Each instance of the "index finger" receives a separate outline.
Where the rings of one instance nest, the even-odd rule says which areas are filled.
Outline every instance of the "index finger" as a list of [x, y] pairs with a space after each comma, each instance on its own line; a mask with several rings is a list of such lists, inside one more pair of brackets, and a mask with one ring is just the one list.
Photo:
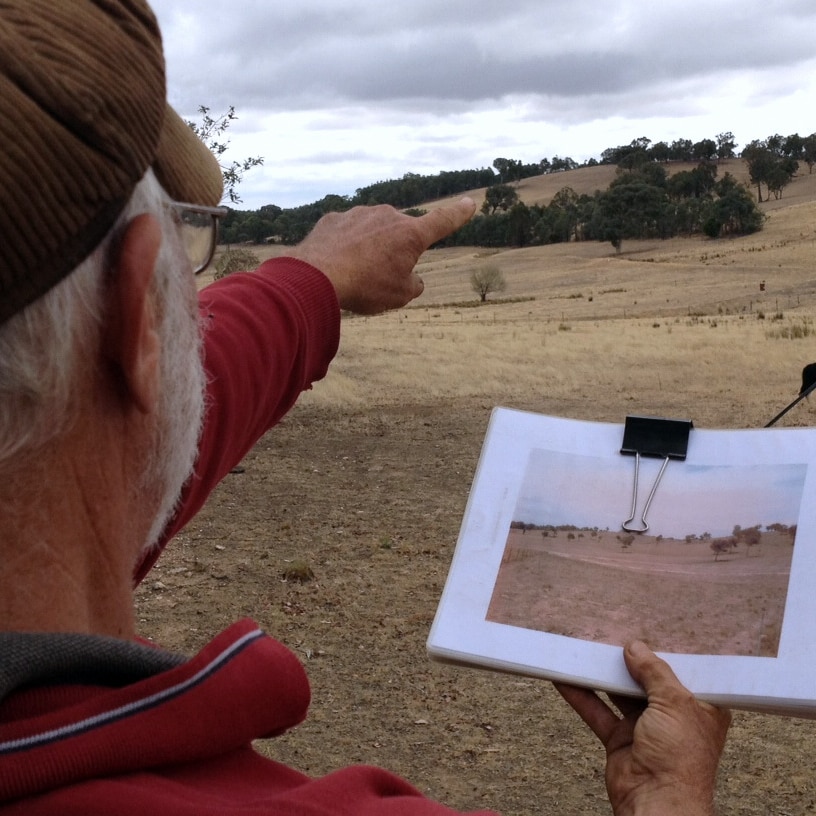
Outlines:
[[612, 733], [620, 720], [609, 707], [593, 690], [559, 682], [552, 683], [559, 693], [605, 746], [608, 742]]
[[430, 246], [465, 225], [474, 216], [476, 209], [476, 203], [469, 197], [464, 197], [454, 204], [444, 205], [417, 218], [416, 221], [422, 232], [426, 246]]

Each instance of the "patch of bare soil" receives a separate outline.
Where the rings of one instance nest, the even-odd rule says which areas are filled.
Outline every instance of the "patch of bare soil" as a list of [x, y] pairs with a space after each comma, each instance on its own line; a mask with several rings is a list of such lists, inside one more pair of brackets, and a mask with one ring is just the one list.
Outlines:
[[669, 538], [639, 537], [623, 548], [614, 532], [586, 532], [542, 536], [536, 531], [511, 530], [487, 616], [492, 621], [598, 642], [622, 646], [628, 640], [639, 637], [658, 651], [676, 653], [775, 656], [778, 649], [793, 550], [790, 536], [766, 532], [762, 546], [714, 559], [709, 542], [687, 542]]
[[[313, 701], [308, 721], [289, 734], [260, 746], [265, 753], [315, 776], [349, 763], [373, 763], [402, 774], [427, 794], [460, 809], [490, 807], [510, 816], [533, 814], [609, 814], [603, 781], [603, 750], [547, 682], [431, 663], [425, 654], [425, 640], [447, 572], [491, 406], [454, 400], [444, 404], [343, 411], [300, 405], [246, 456], [243, 473], [230, 474], [192, 524], [175, 540], [137, 594], [141, 632], [172, 649], [192, 652], [237, 618], [250, 616], [301, 656], [312, 681]], [[754, 714], [737, 714], [723, 763], [719, 791], [719, 812], [727, 816], [816, 813], [816, 723]], [[577, 400], [518, 407], [578, 417], [586, 402]], [[622, 416], [626, 410], [625, 395], [610, 393], [603, 410]]]

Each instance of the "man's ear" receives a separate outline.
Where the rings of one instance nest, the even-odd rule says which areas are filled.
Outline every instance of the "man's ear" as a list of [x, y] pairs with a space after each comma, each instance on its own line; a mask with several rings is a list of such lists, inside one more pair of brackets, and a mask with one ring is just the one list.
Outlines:
[[160, 374], [159, 369], [161, 347], [152, 283], [162, 238], [160, 225], [155, 217], [149, 214], [136, 216], [126, 227], [113, 260], [113, 272], [110, 294], [111, 307], [106, 333], [107, 345], [106, 352], [113, 365], [118, 369], [125, 393], [139, 411], [147, 414], [153, 410], [158, 398]]

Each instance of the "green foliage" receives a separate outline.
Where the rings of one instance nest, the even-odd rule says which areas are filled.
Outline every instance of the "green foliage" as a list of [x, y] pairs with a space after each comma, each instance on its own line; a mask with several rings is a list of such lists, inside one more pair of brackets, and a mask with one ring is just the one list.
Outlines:
[[697, 198], [701, 199], [709, 197], [713, 190], [716, 182], [717, 168], [715, 164], [706, 162], [701, 164], [696, 168], [690, 171], [680, 171], [667, 180], [667, 187], [671, 197], [678, 200], [686, 198]]
[[781, 198], [783, 190], [790, 182], [798, 170], [798, 159], [804, 155], [804, 141], [797, 134], [786, 138], [776, 135], [763, 141], [754, 140], [743, 149], [742, 155], [748, 165], [750, 178], [757, 188], [757, 201], [762, 202], [762, 184], [766, 185], [768, 199], [772, 194], [776, 199]]
[[715, 238], [723, 235], [742, 235], [751, 234], [761, 230], [765, 217], [756, 205], [746, 187], [738, 183], [731, 174], [727, 173], [715, 186], [716, 199], [711, 202], [704, 215], [703, 231], [709, 237]]
[[401, 179], [381, 181], [358, 189], [351, 199], [345, 198], [348, 207], [362, 205], [388, 204], [400, 209], [411, 208], [426, 202], [458, 194], [472, 189], [490, 186], [495, 183], [497, 177], [489, 167], [476, 170], [444, 171], [438, 174], [424, 176], [413, 173], [406, 173]]
[[814, 133], [804, 139], [802, 143], [802, 160], [808, 165], [809, 173], [812, 173], [814, 164], [816, 164], [816, 133]]
[[500, 209], [505, 212], [518, 202], [519, 198], [516, 189], [508, 184], [499, 184], [488, 187], [485, 193], [485, 200], [481, 209], [482, 213], [486, 215], [493, 215], [496, 211]]
[[245, 173], [254, 167], [263, 164], [263, 157], [251, 157], [241, 160], [234, 160], [228, 163], [222, 163], [222, 157], [227, 151], [229, 147], [229, 140], [224, 140], [224, 135], [230, 126], [237, 118], [234, 107], [230, 106], [226, 113], [218, 115], [211, 115], [209, 107], [201, 105], [198, 110], [201, 120], [197, 123], [187, 120], [187, 124], [208, 147], [213, 152], [221, 167], [224, 185], [224, 193], [231, 203], [240, 203], [241, 199], [237, 194], [236, 189], [243, 179]]
[[[402, 178], [379, 182], [358, 189], [353, 196], [328, 195], [319, 201], [286, 210], [271, 204], [249, 213], [232, 209], [222, 223], [221, 238], [226, 244], [274, 242], [292, 245], [301, 241], [324, 214], [361, 205], [388, 204], [418, 216], [421, 212], [417, 205], [481, 188], [488, 189], [482, 212], [439, 246], [470, 245], [489, 247], [540, 245], [578, 240], [609, 241], [619, 252], [624, 240], [640, 238], [703, 235], [713, 238], [749, 234], [762, 228], [764, 217], [749, 191], [728, 174], [718, 181], [718, 162], [736, 156], [736, 145], [732, 132], [696, 142], [680, 138], [670, 144], [641, 137], [627, 145], [606, 149], [601, 155], [601, 164], [618, 163], [620, 173], [608, 190], [579, 195], [566, 186], [548, 205], [527, 205], [520, 201], [514, 184], [528, 176], [574, 169], [579, 165], [570, 158], [555, 157], [528, 164], [516, 159], [496, 158], [491, 168], [441, 172], [433, 175], [405, 174]], [[795, 134], [785, 137], [777, 135], [747, 145], [742, 154], [750, 166], [755, 157], [760, 200], [766, 186], [769, 195], [780, 196], [800, 161], [816, 165], [816, 134], [803, 138]], [[668, 175], [667, 162], [698, 162], [697, 167]], [[600, 164], [592, 158], [585, 166]]]
[[238, 271], [252, 271], [260, 265], [260, 260], [254, 252], [246, 248], [236, 248], [224, 252], [216, 261], [215, 267], [214, 280], [218, 280]]

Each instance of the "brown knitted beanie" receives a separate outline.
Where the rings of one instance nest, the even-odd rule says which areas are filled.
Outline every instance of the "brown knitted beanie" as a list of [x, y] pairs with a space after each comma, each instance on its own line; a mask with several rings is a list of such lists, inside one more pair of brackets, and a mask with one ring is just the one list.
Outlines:
[[0, 325], [60, 281], [90, 253], [111, 228], [141, 177], [151, 165], [170, 196], [179, 201], [217, 205], [222, 195], [222, 177], [216, 159], [167, 103], [161, 38], [154, 15], [144, 0], [0, 0], [0, 321]]

